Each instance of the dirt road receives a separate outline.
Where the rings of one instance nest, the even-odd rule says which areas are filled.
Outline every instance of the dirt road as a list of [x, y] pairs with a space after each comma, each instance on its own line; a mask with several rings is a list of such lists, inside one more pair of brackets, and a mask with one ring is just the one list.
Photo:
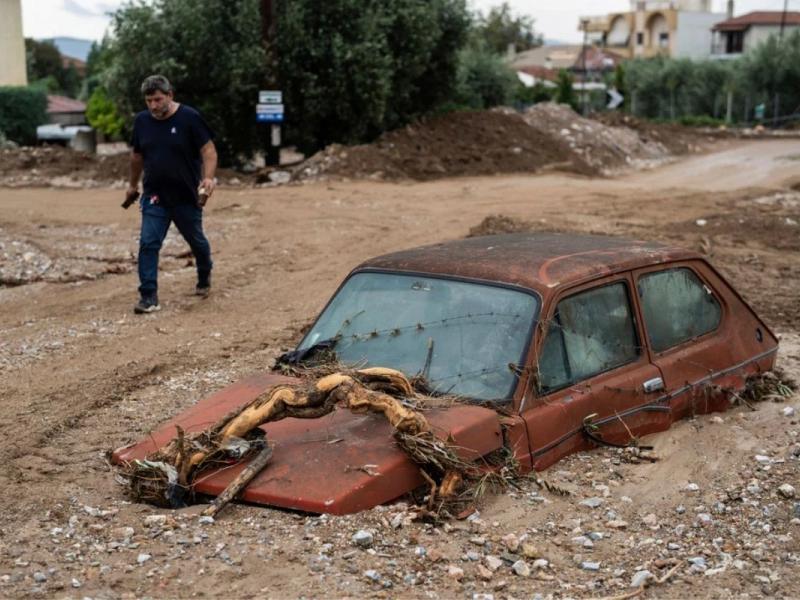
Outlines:
[[[170, 232], [160, 275], [162, 313], [135, 317], [137, 212], [121, 210], [119, 190], [4, 189], [0, 201], [0, 257], [21, 285], [0, 288], [0, 483], [0, 596], [94, 597], [177, 596], [282, 597], [348, 596], [513, 597], [544, 595], [583, 597], [623, 593], [637, 569], [656, 559], [702, 557], [713, 577], [689, 563], [658, 592], [667, 596], [794, 595], [800, 587], [800, 526], [786, 515], [799, 505], [776, 494], [777, 483], [798, 484], [798, 421], [782, 415], [783, 404], [765, 404], [755, 413], [736, 408], [717, 423], [704, 416], [651, 438], [663, 460], [653, 465], [628, 465], [601, 451], [563, 461], [549, 473], [576, 492], [567, 500], [529, 489], [488, 499], [479, 521], [436, 528], [411, 523], [395, 529], [388, 521], [399, 509], [390, 507], [347, 518], [310, 517], [255, 507], [234, 506], [214, 525], [200, 525], [190, 514], [171, 514], [125, 501], [103, 456], [106, 450], [137, 440], [179, 410], [247, 373], [267, 368], [278, 353], [290, 348], [348, 270], [367, 257], [420, 244], [461, 237], [488, 215], [502, 213], [546, 229], [600, 232], [666, 240], [704, 250], [783, 337], [782, 365], [797, 377], [800, 365], [800, 141], [736, 142], [662, 168], [610, 180], [559, 175], [465, 178], [414, 184], [361, 182], [323, 183], [262, 189], [220, 189], [205, 217], [215, 256], [214, 292], [206, 301], [193, 296], [194, 271], [181, 240]], [[487, 581], [476, 574], [473, 555], [502, 554], [502, 535], [528, 536], [549, 563], [527, 579], [504, 566]], [[728, 487], [745, 486], [761, 478], [760, 496], [717, 515], [713, 508]], [[349, 537], [362, 528], [374, 529], [377, 541], [371, 551], [355, 550]], [[783, 459], [769, 472], [760, 472], [752, 457], [757, 453]], [[573, 546], [571, 539], [590, 529], [605, 532], [592, 545]], [[603, 508], [592, 512], [579, 501], [606, 492]], [[691, 519], [712, 512], [714, 526], [698, 530]], [[627, 526], [613, 531], [606, 524], [609, 510]], [[582, 561], [599, 561], [598, 571], [581, 569]], [[690, 480], [700, 491], [689, 497], [683, 490]]]

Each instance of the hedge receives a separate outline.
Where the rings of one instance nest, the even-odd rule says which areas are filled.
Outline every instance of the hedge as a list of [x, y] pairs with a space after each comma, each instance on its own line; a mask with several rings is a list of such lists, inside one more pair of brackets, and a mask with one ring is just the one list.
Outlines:
[[29, 87], [0, 87], [0, 131], [4, 132], [7, 138], [23, 145], [31, 145], [36, 143], [36, 126], [46, 123], [47, 96], [43, 90]]

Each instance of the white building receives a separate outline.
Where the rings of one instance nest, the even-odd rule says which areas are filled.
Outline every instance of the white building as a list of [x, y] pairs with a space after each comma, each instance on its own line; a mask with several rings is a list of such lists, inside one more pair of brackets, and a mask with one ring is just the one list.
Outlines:
[[714, 25], [713, 30], [713, 42], [712, 57], [724, 59], [738, 57], [764, 42], [771, 36], [787, 35], [800, 28], [800, 12], [764, 11], [758, 11], [725, 20]]
[[21, 0], [0, 0], [0, 86], [27, 86], [26, 63], [26, 55], [22, 30]]
[[647, 57], [662, 55], [674, 58], [690, 58], [699, 59], [708, 57], [711, 52], [711, 28], [717, 23], [726, 19], [728, 14], [711, 12], [711, 0], [631, 0], [631, 9], [627, 12], [580, 18], [580, 29], [585, 32], [589, 41], [624, 58]]

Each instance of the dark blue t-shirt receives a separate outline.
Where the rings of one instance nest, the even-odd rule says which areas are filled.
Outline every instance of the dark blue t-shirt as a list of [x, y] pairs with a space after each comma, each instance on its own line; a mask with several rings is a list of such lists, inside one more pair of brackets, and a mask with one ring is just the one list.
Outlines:
[[134, 123], [132, 145], [134, 151], [143, 156], [144, 169], [143, 192], [145, 196], [155, 195], [166, 204], [193, 203], [197, 202], [197, 189], [202, 177], [202, 161], [200, 150], [206, 143], [213, 139], [213, 133], [197, 110], [182, 104], [172, 116], [163, 120], [156, 119], [146, 110], [137, 114]]

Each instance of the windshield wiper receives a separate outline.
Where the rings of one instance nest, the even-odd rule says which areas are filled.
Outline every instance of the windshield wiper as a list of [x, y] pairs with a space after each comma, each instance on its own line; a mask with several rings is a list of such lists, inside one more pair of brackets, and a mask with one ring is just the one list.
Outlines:
[[337, 334], [336, 336], [321, 341], [305, 349], [289, 351], [279, 356], [276, 360], [275, 366], [283, 365], [296, 366], [310, 362], [317, 356], [325, 352], [333, 352], [336, 345], [341, 339], [341, 335]]

